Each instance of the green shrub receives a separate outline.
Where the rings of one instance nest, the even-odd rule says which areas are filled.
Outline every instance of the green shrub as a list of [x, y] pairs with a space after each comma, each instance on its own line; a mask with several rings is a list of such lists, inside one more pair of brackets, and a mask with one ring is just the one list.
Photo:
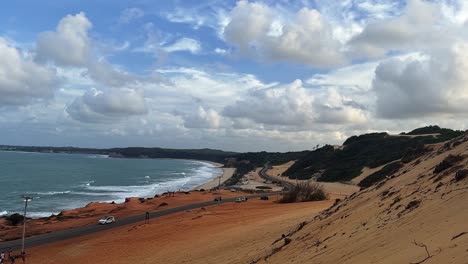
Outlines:
[[6, 217], [6, 220], [9, 225], [15, 226], [22, 222], [24, 218], [23, 215], [22, 215], [18, 213], [15, 213]]
[[279, 202], [282, 203], [305, 202], [310, 201], [319, 201], [326, 200], [327, 196], [322, 186], [316, 183], [311, 184], [307, 182], [301, 182], [295, 186], [288, 192], [283, 195]]
[[460, 161], [464, 159], [465, 158], [461, 156], [449, 155], [440, 163], [436, 166], [433, 172], [436, 173], [442, 172], [443, 171], [451, 167]]
[[380, 170], [371, 174], [358, 183], [358, 186], [366, 188], [371, 186], [374, 184], [379, 182], [383, 180], [388, 176], [395, 173], [403, 166], [402, 162], [397, 161], [386, 165]]

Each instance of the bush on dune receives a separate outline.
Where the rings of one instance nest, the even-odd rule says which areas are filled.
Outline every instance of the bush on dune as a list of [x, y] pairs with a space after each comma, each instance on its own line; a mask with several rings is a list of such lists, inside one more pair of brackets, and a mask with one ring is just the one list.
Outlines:
[[13, 214], [6, 217], [6, 219], [7, 223], [12, 226], [15, 226], [22, 222], [24, 218], [23, 215], [16, 213]]
[[305, 202], [310, 201], [320, 201], [325, 200], [328, 198], [322, 186], [316, 183], [311, 184], [308, 182], [303, 182], [298, 184], [288, 192], [283, 195], [279, 202], [282, 203]]

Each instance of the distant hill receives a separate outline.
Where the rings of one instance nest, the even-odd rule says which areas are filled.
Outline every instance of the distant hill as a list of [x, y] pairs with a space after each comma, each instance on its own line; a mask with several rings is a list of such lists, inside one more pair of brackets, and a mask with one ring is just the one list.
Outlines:
[[162, 158], [185, 159], [190, 159], [203, 160], [224, 163], [226, 158], [237, 155], [239, 153], [233, 152], [228, 152], [219, 150], [207, 149], [181, 149], [151, 148], [139, 147], [117, 148], [104, 149], [90, 148], [62, 147], [51, 147], [29, 146], [16, 146], [0, 145], [0, 150], [13, 151], [38, 152], [49, 153], [89, 154], [111, 155], [111, 157], [122, 158]]
[[[424, 151], [424, 145], [434, 143], [443, 142], [451, 139], [463, 134], [463, 131], [456, 131], [435, 126], [428, 126], [430, 127], [419, 128], [407, 133], [392, 136], [387, 133], [373, 133], [349, 137], [343, 144], [343, 148], [336, 148], [328, 145], [309, 153], [302, 158], [298, 160], [287, 170], [282, 174], [293, 179], [309, 179], [313, 175], [319, 175], [317, 180], [326, 182], [339, 181], [348, 181], [358, 176], [364, 166], [374, 168], [402, 158], [402, 162], [408, 162]], [[436, 136], [431, 134], [439, 134]]]

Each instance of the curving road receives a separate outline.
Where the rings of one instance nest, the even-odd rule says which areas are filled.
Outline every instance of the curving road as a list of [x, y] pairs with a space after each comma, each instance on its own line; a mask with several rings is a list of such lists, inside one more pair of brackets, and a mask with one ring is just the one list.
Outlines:
[[[119, 219], [115, 223], [108, 225], [93, 225], [74, 228], [30, 237], [26, 238], [25, 245], [26, 248], [45, 244], [58, 241], [76, 237], [93, 233], [125, 225], [136, 223], [145, 220], [145, 214], [142, 214]], [[234, 202], [238, 197], [228, 198], [224, 199], [220, 202], [211, 201], [192, 204], [174, 208], [158, 211], [150, 212], [150, 218], [156, 218], [167, 215], [208, 206], [215, 205], [221, 203]], [[13, 250], [21, 249], [21, 239], [13, 240], [4, 242], [0, 242], [0, 251], [10, 248]], [[261, 196], [269, 196], [283, 193], [281, 192], [273, 192], [269, 193], [265, 193], [239, 197], [258, 198]]]
[[281, 184], [285, 189], [285, 191], [287, 191], [291, 190], [294, 186], [294, 185], [286, 181], [281, 180], [276, 178], [270, 177], [270, 176], [266, 174], [266, 172], [270, 167], [271, 166], [267, 165], [261, 169], [259, 173], [259, 175], [263, 178], [267, 180], [269, 180], [273, 182], [280, 182]]

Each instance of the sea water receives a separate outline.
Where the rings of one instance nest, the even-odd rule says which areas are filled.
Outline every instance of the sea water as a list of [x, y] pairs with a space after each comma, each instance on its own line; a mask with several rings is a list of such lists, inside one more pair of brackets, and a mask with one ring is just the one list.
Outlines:
[[28, 216], [34, 218], [50, 216], [63, 210], [81, 207], [93, 201], [121, 203], [127, 197], [150, 197], [167, 191], [188, 190], [207, 182], [222, 173], [221, 169], [210, 163], [190, 160], [160, 159], [131, 159], [111, 158], [99, 155], [73, 154], [55, 154], [0, 151], [0, 216], [17, 212], [23, 214], [24, 206], [23, 195], [29, 195], [34, 199], [28, 203]]

